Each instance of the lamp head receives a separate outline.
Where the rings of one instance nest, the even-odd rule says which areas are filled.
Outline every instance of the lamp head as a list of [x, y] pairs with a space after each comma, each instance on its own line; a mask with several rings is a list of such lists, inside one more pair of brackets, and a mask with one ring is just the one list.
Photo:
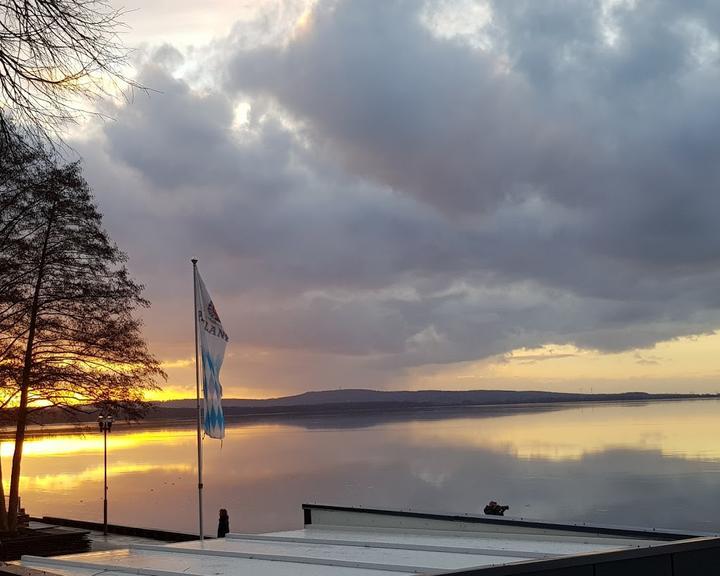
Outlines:
[[99, 428], [101, 432], [106, 432], [104, 431], [110, 432], [112, 427], [113, 419], [112, 415], [99, 415], [98, 418], [98, 422]]

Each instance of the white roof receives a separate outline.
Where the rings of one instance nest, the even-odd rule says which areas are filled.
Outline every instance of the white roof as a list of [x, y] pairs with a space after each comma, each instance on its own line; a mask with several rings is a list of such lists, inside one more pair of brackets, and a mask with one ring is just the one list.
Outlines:
[[248, 534], [230, 534], [224, 539], [196, 541], [165, 545], [135, 544], [126, 549], [95, 552], [51, 558], [23, 556], [22, 565], [66, 576], [91, 576], [103, 570], [105, 576], [125, 576], [130, 573], [154, 576], [234, 576], [241, 574], [264, 576], [379, 576], [417, 573], [426, 574], [447, 570], [508, 564], [571, 555], [657, 545], [661, 543], [646, 532], [630, 537], [550, 525], [533, 526], [526, 522], [469, 522], [457, 517], [442, 519], [404, 516], [396, 511], [366, 513], [361, 510], [313, 510], [312, 523], [301, 530], [256, 535]]

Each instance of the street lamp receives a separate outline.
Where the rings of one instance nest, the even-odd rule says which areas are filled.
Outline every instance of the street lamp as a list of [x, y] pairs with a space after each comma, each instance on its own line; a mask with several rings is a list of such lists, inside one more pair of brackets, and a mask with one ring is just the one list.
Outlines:
[[103, 432], [104, 438], [104, 535], [108, 535], [108, 530], [107, 513], [108, 509], [107, 502], [108, 484], [107, 479], [107, 435], [111, 430], [113, 419], [112, 415], [100, 415], [98, 418], [98, 423], [100, 431]]

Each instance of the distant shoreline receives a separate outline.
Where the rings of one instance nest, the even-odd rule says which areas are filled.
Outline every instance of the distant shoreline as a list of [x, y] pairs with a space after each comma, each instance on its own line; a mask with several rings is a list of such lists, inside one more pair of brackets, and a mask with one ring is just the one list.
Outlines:
[[[248, 407], [225, 407], [225, 417], [228, 424], [268, 422], [299, 422], [325, 417], [329, 418], [371, 416], [389, 420], [415, 415], [434, 416], [468, 413], [494, 415], [501, 411], [512, 413], [520, 411], [549, 410], [598, 405], [625, 405], [694, 400], [719, 400], [720, 396], [715, 394], [674, 394], [670, 395], [650, 395], [639, 397], [628, 397], [581, 399], [557, 399], [550, 401], [498, 402], [480, 404], [438, 404], [424, 403], [410, 404], [397, 402], [343, 403], [322, 404], [298, 406]], [[118, 430], [194, 427], [196, 421], [195, 410], [186, 408], [162, 408], [153, 410], [144, 420], [136, 422], [117, 421], [115, 425]], [[47, 436], [69, 434], [93, 434], [98, 431], [94, 418], [75, 422], [56, 422], [29, 425], [28, 437]], [[0, 434], [0, 441], [12, 440], [14, 433], [11, 427], [6, 427]]]

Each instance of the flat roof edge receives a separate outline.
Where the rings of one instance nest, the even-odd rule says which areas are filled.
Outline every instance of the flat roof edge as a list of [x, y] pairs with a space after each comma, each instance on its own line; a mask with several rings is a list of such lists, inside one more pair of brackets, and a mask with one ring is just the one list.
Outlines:
[[718, 537], [715, 533], [634, 527], [581, 523], [566, 523], [532, 520], [521, 518], [491, 517], [471, 514], [443, 514], [430, 512], [393, 509], [382, 509], [306, 503], [302, 504], [305, 525], [312, 525], [312, 510], [318, 510], [412, 518], [503, 526], [509, 526], [569, 532], [576, 532], [580, 534], [592, 534], [631, 538], [674, 541], [692, 538], [713, 538]]
[[[592, 567], [594, 573], [594, 568], [600, 565], [615, 564], [624, 568], [622, 574], [634, 574], [638, 576], [649, 576], [664, 572], [657, 572], [657, 565], [643, 566], [636, 562], [663, 558], [670, 559], [668, 563], [673, 564], [672, 556], [709, 552], [715, 555], [714, 561], [720, 553], [720, 537], [698, 537], [675, 542], [669, 542], [647, 547], [626, 549], [604, 552], [591, 552], [546, 560], [532, 560], [499, 566], [469, 568], [432, 573], [432, 576], [515, 576], [538, 574], [548, 575], [551, 570], [566, 570]], [[682, 570], [675, 570], [673, 574], [687, 574]], [[627, 562], [631, 563], [632, 571], [626, 571], [631, 568], [623, 563]]]

